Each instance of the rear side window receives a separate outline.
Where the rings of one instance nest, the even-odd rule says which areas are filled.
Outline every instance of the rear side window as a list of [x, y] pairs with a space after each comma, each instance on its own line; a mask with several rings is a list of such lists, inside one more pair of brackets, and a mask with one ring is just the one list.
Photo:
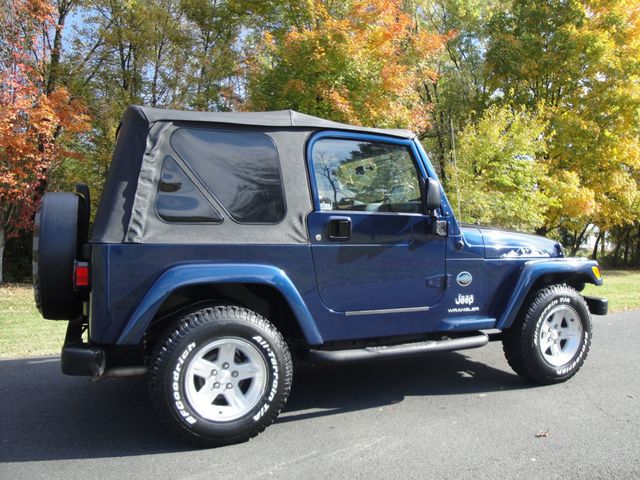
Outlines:
[[173, 157], [166, 156], [163, 163], [156, 202], [156, 210], [160, 218], [168, 222], [189, 223], [219, 223], [223, 220], [220, 216], [179, 166]]
[[193, 128], [181, 128], [172, 133], [171, 144], [175, 151], [193, 171], [216, 199], [235, 221], [241, 223], [279, 223], [283, 218], [286, 211], [278, 154], [273, 140], [268, 136], [258, 133], [245, 133]]

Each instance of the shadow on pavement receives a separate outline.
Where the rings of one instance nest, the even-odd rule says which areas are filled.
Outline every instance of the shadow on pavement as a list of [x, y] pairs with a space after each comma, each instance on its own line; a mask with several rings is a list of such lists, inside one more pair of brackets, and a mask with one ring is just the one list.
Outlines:
[[[63, 376], [58, 358], [0, 360], [0, 381], [5, 394], [0, 397], [0, 462], [24, 462], [44, 460], [96, 458], [140, 455], [183, 451], [193, 449], [174, 440], [155, 419], [147, 394], [145, 378], [109, 380], [92, 385], [86, 378]], [[286, 408], [277, 421], [282, 423], [400, 403], [406, 396], [429, 396], [460, 395], [528, 388], [516, 375], [471, 360], [462, 353], [447, 352], [414, 358], [335, 365], [314, 366], [302, 363], [296, 370], [293, 390]]]

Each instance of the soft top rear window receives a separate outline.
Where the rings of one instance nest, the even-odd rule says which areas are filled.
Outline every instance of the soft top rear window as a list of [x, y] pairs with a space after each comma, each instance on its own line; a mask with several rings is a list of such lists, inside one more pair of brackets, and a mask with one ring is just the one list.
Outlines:
[[241, 223], [278, 223], [283, 219], [286, 211], [278, 153], [274, 142], [269, 136], [259, 133], [230, 131], [199, 128], [183, 127], [176, 130], [171, 137], [171, 146], [197, 176], [234, 221]]

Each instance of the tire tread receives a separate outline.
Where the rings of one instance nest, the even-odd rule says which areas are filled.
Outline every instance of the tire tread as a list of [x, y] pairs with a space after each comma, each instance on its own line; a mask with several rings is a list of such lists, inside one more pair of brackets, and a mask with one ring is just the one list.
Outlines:
[[580, 293], [573, 288], [565, 284], [557, 284], [541, 288], [530, 300], [529, 307], [521, 311], [511, 328], [503, 332], [503, 352], [510, 367], [520, 376], [534, 383], [543, 385], [564, 382], [576, 374], [587, 357], [589, 351], [591, 339], [591, 318], [587, 319], [590, 328], [585, 351], [578, 366], [565, 375], [558, 377], [553, 377], [546, 375], [537, 368], [530, 353], [528, 330], [538, 321], [537, 311], [547, 302], [549, 298], [558, 295], [570, 295], [583, 305], [586, 312], [589, 312], [588, 307]]
[[[215, 447], [245, 442], [263, 432], [277, 417], [286, 403], [291, 389], [293, 373], [291, 355], [284, 337], [269, 321], [255, 312], [246, 308], [230, 305], [217, 305], [206, 307], [178, 318], [167, 327], [156, 343], [152, 351], [149, 378], [149, 391], [153, 406], [163, 425], [189, 444], [200, 447]], [[160, 378], [164, 373], [164, 368], [168, 359], [184, 338], [188, 334], [196, 328], [210, 322], [221, 322], [229, 319], [238, 320], [251, 324], [267, 332], [276, 346], [283, 354], [283, 391], [278, 404], [274, 404], [253, 428], [239, 435], [222, 439], [213, 439], [200, 436], [191, 431], [179, 426], [166, 408], [163, 398], [164, 392], [159, 389]]]

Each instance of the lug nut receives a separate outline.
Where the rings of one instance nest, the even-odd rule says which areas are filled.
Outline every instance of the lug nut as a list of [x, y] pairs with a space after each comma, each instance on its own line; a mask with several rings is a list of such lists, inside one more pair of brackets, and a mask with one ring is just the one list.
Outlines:
[[229, 364], [225, 362], [223, 365], [223, 369], [228, 369], [229, 365]]
[[228, 389], [232, 389], [233, 387], [234, 386], [230, 383], [227, 383], [226, 388]]
[[216, 376], [218, 373], [218, 371], [214, 369], [214, 370], [211, 371], [211, 375], [214, 376]]
[[236, 378], [236, 376], [237, 378], [239, 374], [238, 371], [233, 371], [232, 373], [232, 377]]
[[220, 387], [220, 385], [217, 381], [216, 383], [214, 383], [213, 387], [216, 389]]

